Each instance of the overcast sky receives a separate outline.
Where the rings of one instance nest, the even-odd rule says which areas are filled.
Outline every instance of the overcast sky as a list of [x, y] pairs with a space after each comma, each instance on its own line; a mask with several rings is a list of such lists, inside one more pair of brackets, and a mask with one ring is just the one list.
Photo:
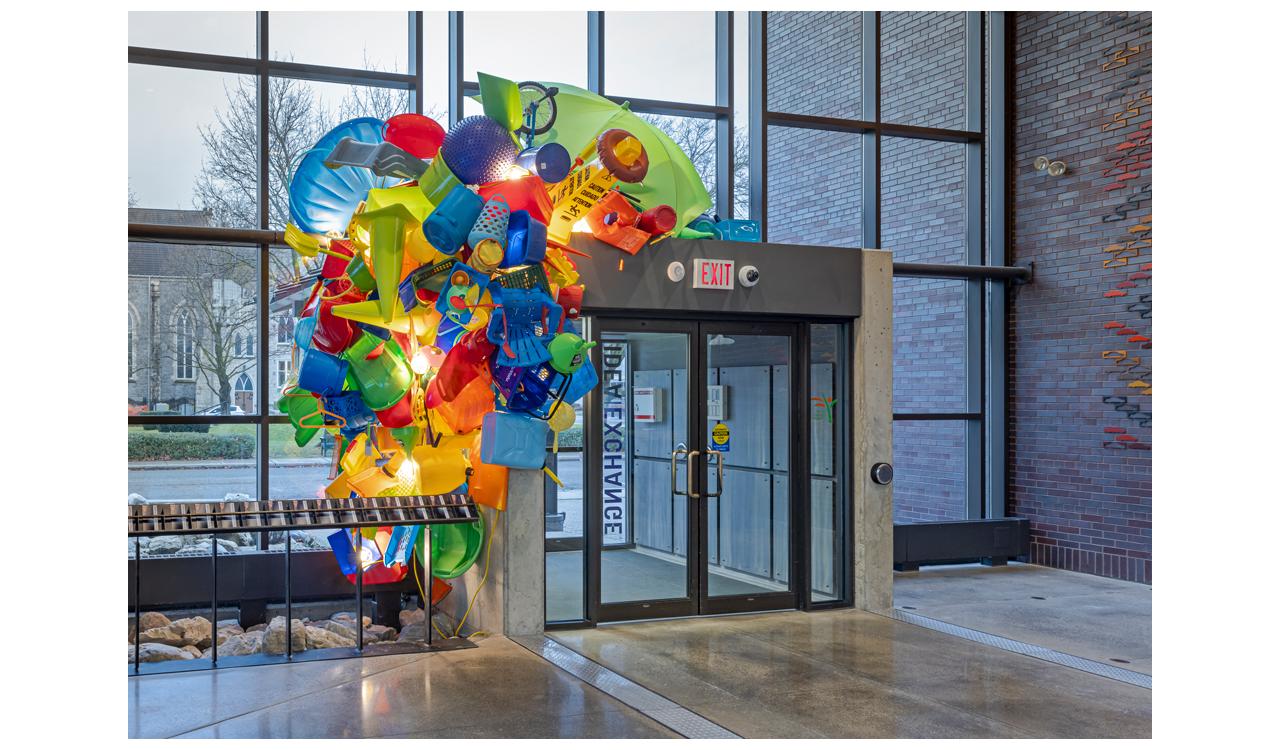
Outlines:
[[[226, 108], [225, 90], [236, 85], [236, 75], [129, 64], [129, 184], [142, 207], [191, 208], [192, 186], [204, 154], [196, 127], [211, 123], [217, 110]], [[714, 104], [714, 12], [606, 13], [606, 91], [622, 96]], [[586, 12], [476, 13], [464, 15], [464, 71], [470, 81], [478, 70], [516, 80], [547, 80], [586, 86]], [[358, 68], [368, 63], [379, 70], [408, 71], [408, 21], [406, 12], [271, 12], [270, 17], [271, 57], [299, 62]], [[253, 12], [129, 12], [129, 45], [246, 57], [256, 56], [255, 18]], [[424, 14], [424, 109], [447, 110], [447, 13], [428, 12]], [[737, 54], [736, 97], [740, 117], [745, 113], [746, 77], [746, 13], [738, 13], [735, 22]], [[349, 86], [309, 83], [328, 109], [336, 108]], [[468, 106], [466, 115], [480, 111]]]

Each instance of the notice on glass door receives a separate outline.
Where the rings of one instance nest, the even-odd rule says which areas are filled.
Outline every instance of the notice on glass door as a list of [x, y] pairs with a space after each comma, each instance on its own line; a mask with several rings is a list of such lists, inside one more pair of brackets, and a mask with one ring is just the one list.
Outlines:
[[630, 455], [629, 440], [631, 397], [629, 383], [628, 342], [605, 340], [601, 344], [602, 378], [602, 402], [603, 428], [601, 477], [603, 493], [602, 534], [603, 547], [630, 544], [628, 480]]

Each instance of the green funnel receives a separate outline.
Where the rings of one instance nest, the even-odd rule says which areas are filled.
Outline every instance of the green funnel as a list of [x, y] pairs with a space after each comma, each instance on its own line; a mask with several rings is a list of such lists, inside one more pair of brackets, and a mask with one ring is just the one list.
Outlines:
[[403, 205], [398, 203], [357, 215], [355, 221], [368, 229], [370, 236], [370, 247], [376, 288], [379, 296], [378, 307], [384, 321], [389, 322], [394, 314], [394, 302], [397, 298], [404, 253], [405, 230], [408, 225], [417, 221], [412, 212]]

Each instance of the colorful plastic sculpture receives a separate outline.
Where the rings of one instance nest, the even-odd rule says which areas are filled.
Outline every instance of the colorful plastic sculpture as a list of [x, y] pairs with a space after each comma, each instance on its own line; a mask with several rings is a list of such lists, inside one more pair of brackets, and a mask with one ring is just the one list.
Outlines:
[[[324, 491], [331, 497], [465, 493], [495, 513], [506, 510], [508, 469], [542, 469], [550, 434], [570, 429], [577, 419], [572, 405], [600, 382], [574, 320], [582, 313], [583, 290], [566, 241], [575, 224], [586, 218], [594, 232], [629, 253], [643, 252], [651, 238], [678, 232], [711, 205], [691, 163], [665, 135], [609, 100], [573, 87], [526, 82], [519, 84], [482, 73], [479, 79], [484, 115], [465, 118], [448, 130], [426, 116], [406, 112], [387, 119], [359, 118], [337, 125], [303, 156], [290, 183], [286, 241], [319, 273], [293, 331], [297, 379], [284, 388], [278, 406], [288, 418], [300, 447], [325, 430], [335, 438], [337, 475]], [[497, 525], [483, 514], [476, 523], [420, 526], [334, 532], [330, 539], [344, 574], [368, 583], [401, 581], [410, 570], [431, 570], [430, 598], [434, 605], [452, 589], [443, 579], [457, 577], [474, 565]]]

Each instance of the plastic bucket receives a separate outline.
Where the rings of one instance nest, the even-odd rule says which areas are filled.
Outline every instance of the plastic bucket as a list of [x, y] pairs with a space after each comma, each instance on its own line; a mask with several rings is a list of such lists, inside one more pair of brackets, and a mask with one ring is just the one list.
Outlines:
[[433, 576], [443, 579], [454, 579], [466, 572], [477, 560], [483, 545], [485, 524], [483, 514], [479, 521], [466, 524], [439, 524], [430, 526], [431, 542], [431, 571]]
[[547, 245], [547, 229], [545, 224], [532, 217], [528, 210], [512, 211], [508, 226], [507, 246], [502, 265], [506, 268], [537, 263], [541, 263], [545, 256]]
[[302, 354], [298, 374], [298, 384], [301, 389], [321, 395], [336, 394], [343, 389], [348, 367], [347, 362], [337, 356], [312, 348], [306, 348]]

